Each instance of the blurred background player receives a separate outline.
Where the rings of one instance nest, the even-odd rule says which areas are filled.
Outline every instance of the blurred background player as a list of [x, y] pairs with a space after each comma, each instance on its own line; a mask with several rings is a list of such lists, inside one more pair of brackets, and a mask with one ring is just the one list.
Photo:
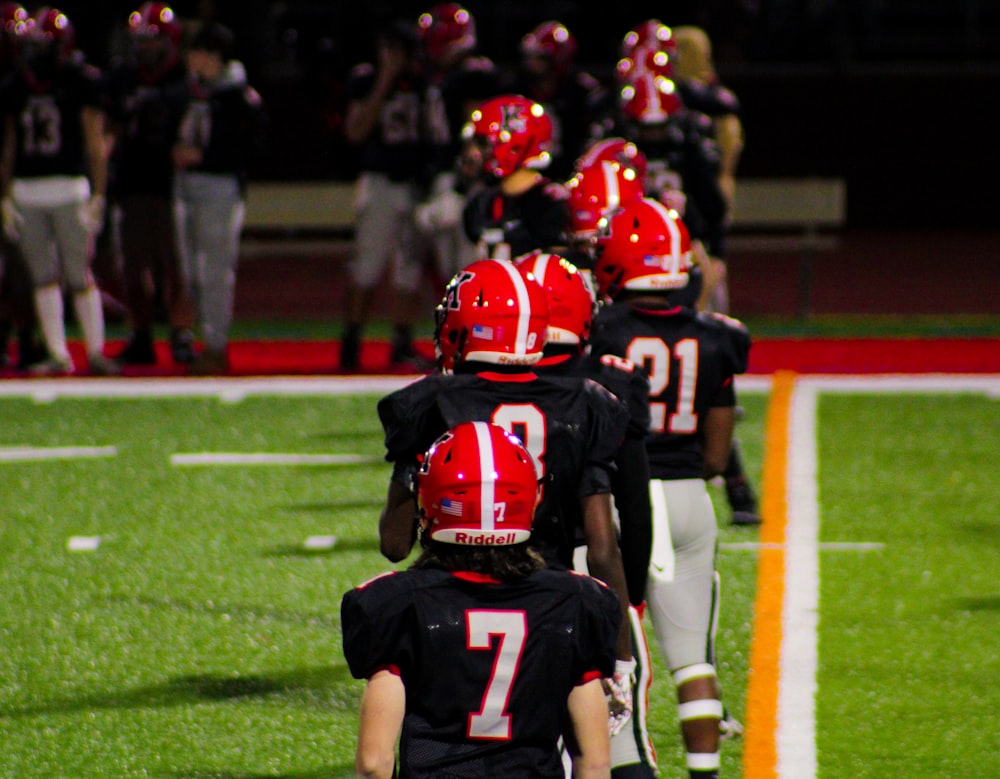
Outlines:
[[175, 363], [188, 364], [195, 358], [193, 328], [195, 316], [175, 237], [172, 200], [173, 168], [171, 150], [189, 99], [188, 73], [181, 54], [183, 27], [171, 7], [161, 2], [145, 2], [128, 16], [128, 56], [114, 63], [109, 73], [109, 112], [115, 139], [112, 156], [111, 195], [119, 232], [131, 332], [129, 340], [115, 358], [124, 365], [154, 365], [157, 361], [154, 332], [159, 300], [169, 324], [171, 355]]
[[[10, 366], [24, 371], [28, 366], [43, 360], [47, 354], [37, 336], [37, 318], [35, 314], [30, 276], [17, 243], [9, 240], [5, 231], [0, 231], [0, 369]], [[4, 2], [0, 4], [0, 86], [8, 78], [12, 77], [15, 70], [15, 37], [18, 26], [24, 24], [30, 16], [27, 11], [20, 3]], [[9, 342], [12, 335], [16, 337], [17, 349], [17, 358], [15, 363], [9, 354]], [[5, 126], [0, 122], [0, 134]]]
[[650, 428], [646, 443], [651, 478], [650, 491], [653, 514], [653, 548], [646, 603], [659, 644], [676, 685], [681, 729], [690, 779], [716, 779], [719, 774], [719, 745], [724, 713], [714, 663], [714, 643], [719, 591], [715, 562], [718, 527], [706, 480], [721, 473], [726, 466], [733, 433], [736, 399], [733, 376], [746, 370], [751, 340], [743, 324], [719, 315], [696, 310], [697, 291], [691, 288], [691, 243], [683, 222], [659, 201], [647, 198], [627, 205], [611, 219], [597, 265], [596, 278], [601, 295], [613, 301], [601, 309], [593, 325], [592, 351], [624, 357], [644, 368], [650, 380]]
[[612, 592], [591, 578], [548, 569], [528, 542], [541, 487], [530, 452], [501, 426], [482, 421], [468, 421], [449, 429], [428, 449], [415, 476], [422, 554], [408, 570], [381, 576], [344, 594], [341, 607], [344, 653], [353, 677], [368, 679], [361, 703], [356, 768], [359, 776], [387, 778], [396, 775], [395, 746], [399, 738], [399, 776], [544, 777], [563, 779], [558, 743], [564, 737], [572, 750], [574, 776], [589, 779], [609, 776], [608, 710], [600, 680], [613, 672], [620, 609]]
[[565, 242], [567, 192], [563, 184], [548, 177], [543, 173], [551, 163], [552, 121], [542, 105], [521, 95], [506, 94], [490, 99], [474, 110], [463, 130], [463, 138], [470, 150], [480, 155], [488, 184], [471, 196], [463, 211], [463, 224], [467, 237], [477, 245], [477, 257], [512, 261], [534, 250], [557, 251]]
[[6, 81], [0, 100], [5, 122], [0, 180], [3, 196], [3, 224], [9, 240], [17, 242], [31, 274], [35, 307], [49, 357], [27, 368], [36, 374], [73, 373], [76, 369], [67, 344], [63, 287], [68, 290], [85, 345], [88, 371], [103, 375], [119, 373], [117, 364], [105, 355], [105, 326], [101, 294], [91, 272], [96, 237], [104, 224], [107, 184], [104, 101], [99, 70], [86, 63], [82, 53], [75, 48], [75, 32], [71, 20], [57, 8], [46, 6], [15, 28], [18, 66], [13, 76]]
[[203, 347], [189, 367], [193, 374], [225, 373], [229, 368], [228, 343], [232, 321], [239, 247], [245, 211], [246, 187], [252, 163], [263, 146], [265, 115], [260, 95], [248, 84], [244, 64], [233, 58], [234, 36], [229, 28], [213, 22], [198, 29], [185, 53], [191, 94], [171, 152], [174, 166], [173, 199], [178, 248], [184, 273], [195, 309]]
[[[693, 240], [703, 287], [698, 307], [729, 314], [725, 255], [731, 216], [733, 178], [741, 147], [742, 125], [734, 126], [732, 119], [715, 120], [701, 109], [713, 111], [713, 117], [733, 116], [738, 108], [731, 93], [704, 85], [693, 77], [678, 79], [675, 74], [683, 52], [688, 56], [688, 69], [708, 78], [692, 50], [701, 46], [687, 33], [679, 43], [672, 28], [652, 18], [625, 34], [616, 73], [621, 85], [619, 114], [623, 133], [636, 142], [647, 158], [646, 193], [663, 201], [681, 215]], [[738, 441], [731, 448], [730, 462], [722, 475], [733, 524], [751, 526], [761, 523], [757, 498], [746, 475]], [[726, 145], [725, 151], [716, 134], [721, 126]]]
[[521, 38], [517, 65], [505, 74], [505, 92], [522, 95], [543, 105], [553, 124], [553, 137], [550, 152], [552, 159], [548, 175], [562, 182], [570, 176], [573, 163], [594, 134], [594, 125], [606, 110], [609, 92], [596, 77], [577, 66], [577, 39], [564, 24], [556, 20], [541, 22]]
[[[707, 115], [712, 119], [715, 137], [720, 153], [720, 183], [731, 213], [735, 203], [736, 174], [745, 142], [744, 132], [740, 116], [740, 102], [735, 93], [722, 84], [715, 69], [710, 38], [704, 30], [699, 27], [686, 25], [673, 28], [673, 38], [676, 44], [676, 54], [673, 71], [685, 103]], [[728, 314], [728, 309], [716, 306], [715, 310]]]
[[420, 314], [423, 262], [429, 245], [414, 221], [414, 210], [425, 199], [428, 137], [423, 105], [426, 83], [416, 23], [398, 20], [378, 33], [376, 63], [359, 63], [350, 72], [347, 86], [348, 102], [343, 130], [346, 142], [358, 148], [360, 172], [355, 185], [355, 235], [353, 256], [349, 262], [339, 367], [346, 372], [360, 368], [362, 334], [381, 282], [394, 291], [391, 363], [424, 369], [428, 366], [413, 346], [413, 328]]
[[417, 224], [430, 240], [434, 263], [436, 286], [442, 289], [456, 272], [475, 259], [475, 244], [468, 239], [462, 226], [462, 211], [469, 196], [484, 184], [481, 160], [462, 155], [461, 131], [473, 110], [484, 101], [500, 93], [498, 68], [489, 58], [476, 53], [477, 43], [476, 23], [471, 13], [459, 3], [438, 3], [419, 16], [417, 25], [427, 69], [427, 91], [424, 99], [428, 125], [430, 166], [427, 175], [429, 182], [427, 198], [414, 210]]
[[[646, 706], [651, 680], [651, 666], [642, 617], [650, 558], [652, 533], [649, 494], [649, 471], [645, 448], [645, 436], [649, 426], [648, 381], [642, 370], [626, 359], [611, 355], [596, 356], [587, 349], [596, 304], [581, 272], [562, 256], [534, 251], [517, 262], [519, 268], [529, 281], [539, 284], [545, 292], [549, 309], [549, 323], [542, 357], [533, 368], [539, 375], [576, 376], [593, 379], [625, 402], [629, 411], [629, 423], [626, 435], [615, 455], [615, 470], [612, 474], [612, 490], [623, 565], [630, 601], [629, 614], [634, 659], [632, 715], [629, 722], [614, 734], [611, 741], [612, 775], [615, 779], [650, 779], [656, 775], [655, 751], [646, 728]], [[574, 569], [587, 573], [586, 550], [582, 537], [574, 555]]]

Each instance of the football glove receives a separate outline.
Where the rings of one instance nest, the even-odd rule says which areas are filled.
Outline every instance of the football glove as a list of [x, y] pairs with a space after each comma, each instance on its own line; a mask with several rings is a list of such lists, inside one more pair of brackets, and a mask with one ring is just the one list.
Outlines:
[[87, 231], [92, 235], [98, 235], [103, 229], [105, 217], [106, 201], [104, 196], [95, 194], [81, 204], [79, 210], [79, 219]]
[[633, 712], [633, 700], [632, 691], [634, 684], [635, 660], [625, 661], [617, 659], [613, 676], [602, 680], [609, 707], [609, 732], [611, 736], [615, 736], [626, 726]]

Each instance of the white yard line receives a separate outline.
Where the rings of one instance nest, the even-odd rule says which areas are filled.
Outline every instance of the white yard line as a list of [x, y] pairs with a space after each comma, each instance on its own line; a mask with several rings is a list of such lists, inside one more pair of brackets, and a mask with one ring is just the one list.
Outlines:
[[305, 454], [200, 452], [174, 454], [170, 456], [170, 463], [175, 466], [222, 466], [237, 465], [241, 466], [254, 465], [271, 466], [303, 465], [318, 466], [368, 464], [384, 462], [383, 458], [353, 454]]
[[777, 775], [783, 779], [811, 779], [816, 776], [815, 727], [816, 674], [818, 665], [817, 631], [819, 602], [819, 579], [818, 546], [819, 521], [817, 481], [816, 430], [817, 390], [797, 382], [792, 395], [790, 412], [787, 476], [787, 515], [784, 595], [776, 733]]
[[117, 448], [113, 446], [96, 447], [84, 446], [38, 447], [32, 446], [0, 446], [0, 462], [33, 462], [37, 461], [94, 458], [109, 458], [117, 455]]

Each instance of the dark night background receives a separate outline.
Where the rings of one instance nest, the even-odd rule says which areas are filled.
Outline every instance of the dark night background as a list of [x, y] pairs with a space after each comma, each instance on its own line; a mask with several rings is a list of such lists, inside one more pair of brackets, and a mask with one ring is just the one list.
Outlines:
[[[559, 19], [578, 37], [578, 64], [609, 82], [622, 35], [634, 25], [653, 16], [669, 24], [699, 24], [712, 36], [719, 73], [741, 99], [747, 142], [739, 173], [745, 177], [838, 176], [848, 182], [848, 223], [853, 226], [893, 227], [928, 224], [959, 227], [996, 227], [997, 202], [994, 184], [1000, 126], [996, 105], [1000, 87], [1000, 3], [988, 0], [728, 0], [586, 3], [547, 0], [499, 2], [467, 2], [477, 22], [481, 52], [505, 66], [515, 62], [519, 37], [543, 20]], [[351, 172], [339, 135], [343, 78], [351, 64], [369, 57], [378, 26], [395, 16], [413, 19], [431, 4], [406, 1], [238, 0], [179, 0], [172, 6], [187, 21], [216, 19], [230, 25], [238, 36], [238, 53], [270, 110], [270, 142], [255, 177], [282, 180], [350, 178]], [[139, 4], [110, 0], [67, 1], [58, 5], [76, 25], [80, 46], [97, 65], [104, 65], [119, 44], [127, 14]]]

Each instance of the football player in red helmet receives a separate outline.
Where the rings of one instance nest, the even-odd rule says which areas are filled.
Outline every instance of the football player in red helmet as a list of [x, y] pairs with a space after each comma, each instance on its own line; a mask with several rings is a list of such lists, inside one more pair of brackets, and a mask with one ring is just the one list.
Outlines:
[[174, 228], [172, 194], [173, 172], [171, 150], [190, 96], [187, 68], [180, 55], [183, 26], [171, 6], [160, 2], [145, 2], [127, 16], [129, 51], [113, 62], [109, 72], [109, 116], [115, 141], [112, 159], [114, 171], [112, 196], [118, 219], [113, 222], [118, 233], [131, 336], [115, 357], [122, 366], [156, 365], [158, 358], [155, 345], [157, 301], [162, 302], [168, 320], [170, 351], [174, 364], [189, 365], [195, 358], [193, 326], [195, 322], [194, 306], [182, 266]]
[[521, 38], [517, 66], [507, 72], [506, 89], [510, 92], [522, 95], [543, 105], [550, 116], [554, 126], [550, 173], [555, 179], [564, 180], [571, 174], [572, 165], [594, 133], [593, 127], [607, 111], [612, 97], [602, 82], [577, 64], [577, 39], [565, 24], [556, 19], [539, 23]]
[[568, 711], [574, 776], [607, 776], [610, 759], [606, 704], [600, 679], [612, 674], [621, 611], [613, 592], [592, 578], [548, 569], [529, 543], [541, 488], [531, 452], [501, 425], [476, 420], [457, 423], [438, 438], [424, 455], [415, 477], [423, 553], [409, 569], [381, 576], [347, 592], [342, 599], [343, 651], [353, 676], [368, 680], [361, 700], [356, 765], [359, 775], [385, 777], [396, 774], [395, 746], [398, 740], [400, 776], [436, 776], [443, 770], [465, 776], [485, 776], [483, 765], [507, 775], [560, 779], [565, 775], [558, 747]]
[[470, 198], [462, 212], [466, 236], [476, 244], [479, 257], [511, 260], [536, 249], [552, 249], [563, 244], [565, 236], [565, 187], [542, 173], [551, 162], [552, 122], [542, 105], [521, 95], [505, 94], [488, 100], [473, 112], [463, 130], [463, 137], [470, 148], [481, 153], [484, 170], [490, 178], [489, 184]]
[[[578, 376], [596, 381], [626, 403], [630, 418], [627, 433], [615, 455], [616, 470], [612, 477], [612, 491], [619, 529], [619, 541], [630, 600], [629, 617], [635, 666], [620, 666], [619, 673], [631, 675], [636, 685], [623, 687], [617, 711], [622, 717], [635, 716], [635, 724], [628, 728], [612, 729], [613, 776], [654, 779], [656, 764], [655, 752], [646, 727], [646, 702], [651, 680], [651, 664], [641, 616], [650, 560], [652, 532], [649, 492], [649, 471], [644, 442], [649, 425], [649, 384], [644, 372], [628, 360], [607, 355], [600, 356], [589, 353], [589, 340], [595, 308], [594, 299], [582, 273], [569, 261], [557, 255], [535, 252], [521, 259], [517, 265], [527, 279], [539, 285], [545, 292], [550, 314], [547, 340], [542, 357], [533, 369], [541, 375]], [[574, 566], [586, 572], [585, 548], [581, 545], [576, 551]], [[618, 693], [609, 682], [609, 692], [613, 698]]]
[[447, 2], [436, 4], [419, 16], [417, 25], [427, 66], [427, 90], [423, 103], [426, 122], [430, 129], [427, 152], [430, 160], [428, 177], [430, 181], [428, 196], [415, 208], [416, 223], [432, 244], [438, 283], [442, 286], [460, 269], [476, 258], [475, 245], [466, 235], [462, 223], [462, 210], [470, 195], [484, 185], [481, 161], [470, 154], [463, 154], [462, 130], [472, 111], [483, 102], [500, 93], [500, 71], [492, 60], [477, 53], [476, 22], [470, 11], [461, 4]]
[[436, 312], [435, 346], [441, 372], [452, 373], [459, 364], [469, 361], [506, 365], [527, 366], [540, 360], [545, 343], [548, 324], [548, 310], [545, 296], [537, 286], [528, 284], [513, 268], [494, 260], [485, 260], [472, 263], [453, 277]]
[[609, 235], [603, 245], [596, 272], [599, 289], [613, 301], [602, 307], [595, 319], [591, 340], [592, 352], [626, 358], [643, 367], [649, 379], [650, 426], [645, 442], [650, 470], [653, 513], [653, 550], [647, 590], [647, 606], [661, 651], [677, 686], [679, 719], [691, 776], [718, 777], [720, 729], [724, 711], [716, 676], [713, 645], [718, 603], [718, 577], [715, 567], [717, 521], [706, 480], [724, 472], [732, 445], [736, 400], [734, 377], [746, 371], [751, 337], [741, 323], [720, 315], [696, 310], [690, 240], [682, 222], [658, 201], [648, 199], [627, 205], [611, 219]]
[[[104, 354], [105, 332], [102, 296], [92, 271], [96, 237], [103, 230], [108, 176], [103, 84], [101, 74], [75, 47], [75, 28], [67, 15], [58, 9], [47, 5], [14, 27], [18, 50], [18, 68], [5, 82], [0, 100], [4, 117], [3, 157], [10, 165], [5, 173], [12, 178], [2, 183], [4, 227], [10, 240], [17, 241], [32, 278], [34, 303], [49, 357], [27, 368], [36, 374], [71, 373], [77, 370], [67, 345], [64, 311], [64, 290], [68, 289], [76, 318], [83, 334], [90, 373], [117, 374], [118, 366]], [[39, 135], [38, 117], [45, 117], [44, 139]]]
[[[17, 370], [25, 370], [28, 366], [44, 359], [45, 352], [37, 336], [37, 319], [34, 309], [29, 272], [16, 242], [9, 240], [4, 231], [0, 231], [0, 369], [8, 367], [13, 362], [8, 356], [8, 342], [15, 331], [18, 346], [15, 366]], [[17, 31], [29, 18], [29, 14], [22, 4], [13, 2], [1, 2], [0, 7], [0, 84], [16, 69]], [[9, 217], [15, 220], [19, 214], [11, 213]]]
[[[411, 484], [418, 457], [447, 427], [465, 421], [493, 421], [516, 435], [532, 455], [544, 486], [531, 543], [553, 567], [571, 569], [578, 536], [586, 538], [590, 573], [608, 583], [621, 599], [623, 613], [627, 610], [628, 595], [610, 502], [612, 460], [629, 422], [625, 403], [594, 382], [576, 377], [537, 376], [530, 368], [542, 357], [550, 317], [545, 293], [510, 261], [491, 259], [474, 262], [454, 276], [437, 311], [435, 341], [442, 369], [381, 398], [377, 408], [385, 433], [386, 459], [395, 465], [379, 523], [382, 554], [395, 562], [408, 556], [416, 538], [415, 507]], [[620, 659], [630, 660], [631, 650], [627, 621], [621, 622]]]

